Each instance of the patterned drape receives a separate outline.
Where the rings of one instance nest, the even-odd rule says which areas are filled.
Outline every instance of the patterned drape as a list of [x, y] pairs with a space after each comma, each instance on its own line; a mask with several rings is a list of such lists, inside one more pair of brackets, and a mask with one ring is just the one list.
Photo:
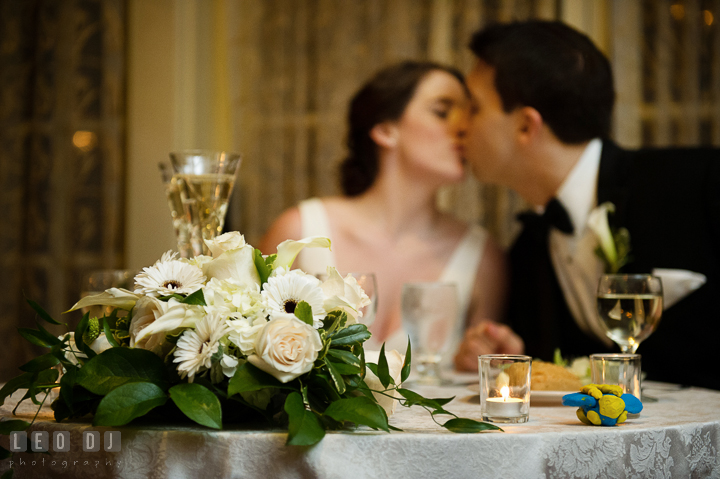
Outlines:
[[[271, 222], [281, 211], [307, 197], [339, 193], [337, 167], [344, 154], [345, 116], [349, 99], [367, 78], [384, 66], [405, 59], [429, 59], [451, 64], [468, 72], [473, 62], [467, 46], [472, 31], [490, 21], [520, 19], [535, 17], [555, 18], [557, 8], [556, 1], [513, 0], [374, 0], [356, 1], [334, 0], [247, 0], [240, 2], [228, 2], [230, 71], [234, 97], [232, 104], [234, 143], [245, 159], [234, 195], [229, 227], [243, 232], [250, 242], [257, 242]], [[518, 198], [504, 189], [481, 185], [469, 177], [464, 184], [442, 192], [438, 199], [441, 208], [451, 211], [463, 220], [484, 223], [505, 245], [509, 242], [516, 226], [509, 219], [522, 204]]]
[[18, 366], [27, 361], [32, 353], [27, 343], [16, 334], [16, 327], [32, 327], [35, 315], [25, 302], [25, 297], [35, 300], [61, 321], [77, 321], [72, 315], [59, 316], [78, 299], [80, 279], [88, 270], [123, 266], [124, 156], [125, 1], [121, 0], [0, 0], [0, 212], [0, 337], [5, 338], [0, 354], [0, 382], [16, 375]]

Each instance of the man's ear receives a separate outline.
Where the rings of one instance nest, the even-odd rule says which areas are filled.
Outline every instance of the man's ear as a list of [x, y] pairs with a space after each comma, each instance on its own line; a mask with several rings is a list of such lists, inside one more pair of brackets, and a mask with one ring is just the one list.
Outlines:
[[519, 139], [521, 143], [528, 144], [532, 142], [539, 134], [544, 123], [542, 116], [535, 108], [527, 106], [519, 108], [516, 112], [517, 116], [517, 130]]
[[371, 138], [378, 146], [386, 148], [393, 148], [397, 145], [398, 129], [395, 122], [385, 121], [374, 126], [369, 133]]

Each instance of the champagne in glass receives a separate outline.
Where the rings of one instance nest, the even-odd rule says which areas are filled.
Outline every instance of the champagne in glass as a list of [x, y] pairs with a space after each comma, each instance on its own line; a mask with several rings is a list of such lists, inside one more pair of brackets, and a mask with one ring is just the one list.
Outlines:
[[598, 313], [606, 332], [607, 336], [619, 345], [623, 353], [635, 353], [641, 341], [647, 338], [655, 329], [661, 318], [663, 300], [661, 278], [648, 275], [621, 275], [604, 275], [600, 280], [598, 289], [597, 302]]
[[[237, 171], [241, 160], [240, 155], [223, 152], [216, 152], [200, 150], [192, 150], [170, 154], [174, 171], [168, 191], [173, 195], [177, 192], [183, 207], [184, 224], [188, 225], [186, 237], [178, 236], [179, 249], [183, 252], [182, 240], [191, 245], [192, 255], [208, 255], [209, 251], [204, 241], [214, 238], [222, 232], [229, 198], [233, 188]], [[173, 196], [173, 202], [177, 199]]]
[[161, 174], [171, 215], [173, 227], [174, 228], [179, 251], [181, 258], [190, 258], [194, 256], [193, 248], [190, 239], [192, 228], [192, 224], [185, 212], [180, 192], [175, 182], [172, 181], [173, 174], [172, 167], [168, 164], [162, 162], [158, 164]]

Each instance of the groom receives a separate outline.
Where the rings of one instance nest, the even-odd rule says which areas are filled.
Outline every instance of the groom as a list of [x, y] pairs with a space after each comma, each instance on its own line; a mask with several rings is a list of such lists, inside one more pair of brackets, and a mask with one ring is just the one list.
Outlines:
[[[629, 273], [651, 273], [655, 267], [669, 269], [663, 277], [666, 307], [656, 331], [640, 345], [644, 371], [653, 379], [720, 389], [717, 355], [720, 324], [720, 149], [623, 150], [608, 139], [615, 93], [609, 62], [586, 36], [559, 22], [534, 21], [492, 26], [475, 33], [470, 46], [478, 60], [466, 80], [474, 100], [474, 114], [468, 133], [467, 156], [479, 181], [507, 186], [519, 193], [534, 209], [519, 216], [524, 228], [510, 251], [511, 291], [508, 309], [508, 325], [524, 340], [526, 354], [550, 361], [555, 347], [565, 356], [577, 356], [614, 350], [596, 317], [595, 298], [598, 280], [604, 265], [594, 254], [598, 239], [588, 227], [588, 217], [598, 205], [612, 201], [616, 212], [609, 217], [611, 225], [627, 228], [630, 234], [631, 260], [621, 271]], [[514, 339], [507, 330], [480, 325], [467, 333], [455, 363], [469, 368], [490, 343], [499, 351]]]

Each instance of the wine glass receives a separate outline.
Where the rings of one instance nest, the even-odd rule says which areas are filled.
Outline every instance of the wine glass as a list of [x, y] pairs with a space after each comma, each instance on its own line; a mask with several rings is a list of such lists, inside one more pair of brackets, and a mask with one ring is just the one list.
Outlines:
[[407, 283], [403, 285], [401, 297], [401, 309], [403, 326], [409, 335], [413, 350], [413, 361], [417, 373], [416, 382], [420, 384], [433, 385], [439, 385], [443, 383], [440, 373], [440, 363], [447, 346], [450, 331], [455, 323], [458, 309], [457, 288], [454, 283], [438, 282], [427, 282], [425, 283]]
[[374, 322], [377, 311], [377, 305], [378, 297], [376, 277], [374, 273], [350, 273], [351, 276], [355, 278], [358, 284], [364, 291], [370, 300], [370, 304], [361, 309], [362, 316], [357, 317], [359, 322], [369, 327]]
[[[171, 191], [176, 188], [183, 206], [184, 219], [189, 225], [189, 241], [194, 256], [209, 254], [209, 250], [204, 241], [212, 239], [222, 232], [229, 198], [232, 191], [241, 161], [240, 154], [203, 150], [188, 150], [170, 153], [170, 157], [174, 173], [171, 180]], [[183, 245], [179, 245], [179, 249], [183, 252]]]
[[169, 162], [160, 162], [158, 165], [165, 189], [168, 205], [171, 213], [173, 228], [174, 228], [179, 251], [181, 258], [191, 258], [195, 255], [190, 240], [190, 234], [192, 227], [187, 214], [186, 216], [183, 204], [177, 184], [172, 181], [173, 173], [173, 169]]
[[607, 336], [619, 345], [623, 353], [632, 354], [636, 352], [640, 342], [647, 338], [655, 329], [661, 318], [663, 306], [663, 292], [661, 278], [645, 274], [630, 275], [616, 274], [610, 274], [601, 276], [598, 287], [597, 300], [598, 314], [605, 329]]

